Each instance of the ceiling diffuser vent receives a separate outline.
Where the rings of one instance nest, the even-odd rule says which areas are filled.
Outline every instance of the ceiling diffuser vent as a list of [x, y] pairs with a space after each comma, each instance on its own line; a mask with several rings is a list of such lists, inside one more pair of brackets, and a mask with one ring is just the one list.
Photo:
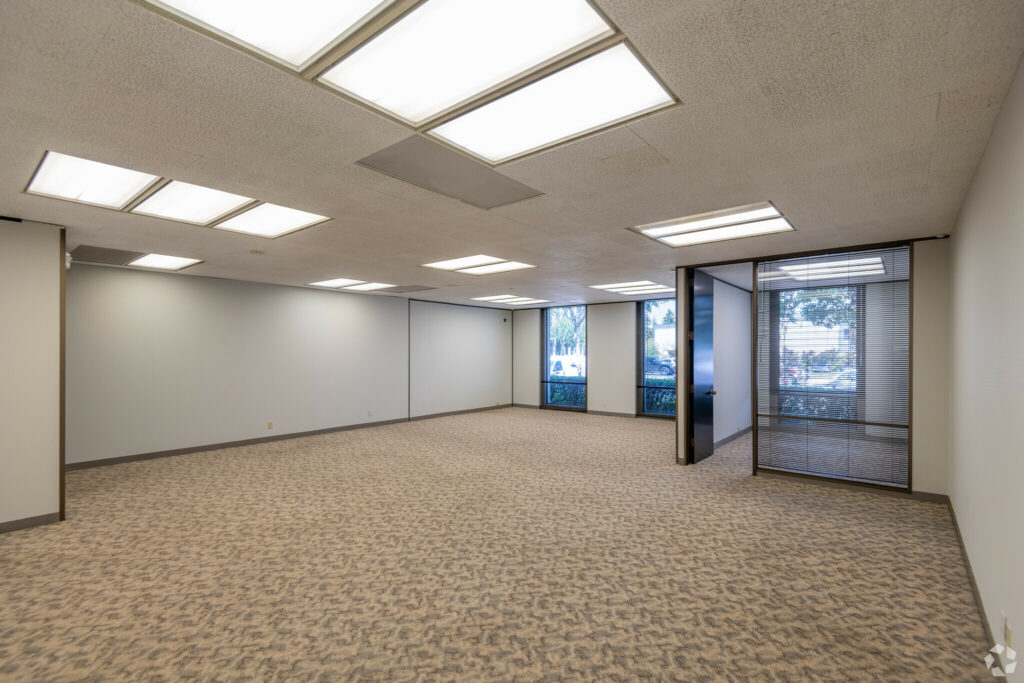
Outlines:
[[414, 135], [362, 159], [355, 163], [398, 179], [483, 209], [489, 209], [542, 195], [540, 191], [505, 176], [490, 167], [418, 135]]
[[72, 260], [76, 262], [84, 262], [109, 265], [125, 265], [144, 256], [146, 252], [137, 252], [120, 250], [87, 245], [80, 245], [71, 251]]

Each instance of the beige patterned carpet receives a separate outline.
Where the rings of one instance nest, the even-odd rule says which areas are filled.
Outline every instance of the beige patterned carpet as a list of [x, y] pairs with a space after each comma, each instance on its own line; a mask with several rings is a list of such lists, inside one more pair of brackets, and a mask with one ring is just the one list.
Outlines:
[[984, 636], [948, 510], [942, 505], [749, 474], [749, 437], [735, 441], [698, 466], [673, 465], [673, 423], [513, 408], [351, 431], [255, 446], [69, 472], [67, 523], [0, 535], [0, 680], [638, 680], [986, 680]]

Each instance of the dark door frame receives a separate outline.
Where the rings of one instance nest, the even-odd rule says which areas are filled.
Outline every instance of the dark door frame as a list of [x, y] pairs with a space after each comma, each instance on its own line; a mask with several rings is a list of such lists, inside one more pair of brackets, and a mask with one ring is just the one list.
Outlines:
[[[758, 475], [757, 362], [757, 269], [759, 262], [789, 258], [807, 257], [854, 251], [906, 246], [910, 248], [909, 326], [908, 387], [908, 482], [906, 490], [878, 484], [832, 479], [810, 475], [771, 471], [772, 474], [802, 478], [825, 479], [851, 485], [901, 492], [912, 493], [913, 471], [913, 341], [914, 299], [913, 295], [914, 247], [916, 242], [949, 238], [945, 235], [931, 237], [913, 238], [887, 242], [855, 245], [786, 253], [677, 266], [677, 283], [679, 270], [686, 269], [686, 292], [681, 293], [689, 297], [692, 292], [692, 270], [715, 266], [751, 263], [754, 288], [751, 299], [751, 390], [752, 476]], [[692, 333], [691, 312], [692, 306], [688, 304], [685, 316], [680, 316], [678, 302], [681, 294], [677, 289], [677, 323], [680, 332], [677, 336], [677, 369], [680, 365], [678, 355], [680, 347], [679, 339], [686, 340], [688, 350]], [[687, 408], [682, 461], [678, 457], [679, 448], [677, 443], [677, 463], [687, 465], [693, 464], [690, 436], [693, 428], [693, 411]], [[688, 352], [684, 358], [687, 384], [692, 377], [692, 354]], [[677, 399], [677, 421], [680, 412]]]

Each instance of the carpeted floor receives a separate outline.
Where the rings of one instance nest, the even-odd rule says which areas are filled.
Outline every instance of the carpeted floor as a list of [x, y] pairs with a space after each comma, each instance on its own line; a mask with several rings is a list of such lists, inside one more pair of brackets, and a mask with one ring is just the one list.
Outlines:
[[984, 635], [948, 510], [944, 505], [749, 474], [749, 436], [732, 442], [699, 466], [674, 465], [673, 423], [512, 408], [338, 433], [276, 443], [69, 472], [67, 523], [0, 535], [0, 680], [554, 680], [558, 679], [793, 680], [986, 680]]

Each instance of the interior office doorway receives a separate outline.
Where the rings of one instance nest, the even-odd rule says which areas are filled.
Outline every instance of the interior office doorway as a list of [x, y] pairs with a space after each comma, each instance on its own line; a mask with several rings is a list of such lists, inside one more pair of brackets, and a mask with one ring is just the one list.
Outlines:
[[[741, 395], [752, 436], [747, 440], [752, 471], [830, 479], [889, 489], [911, 491], [912, 431], [910, 426], [913, 243], [900, 242], [773, 256], [746, 262], [688, 266], [677, 269], [679, 336], [686, 343], [680, 350], [678, 461], [685, 464], [698, 463], [744, 431], [723, 413], [726, 402]], [[733, 291], [721, 285], [733, 271], [743, 279], [731, 281], [742, 289], [747, 312], [742, 334], [722, 332], [722, 293]], [[725, 375], [738, 368], [749, 391], [724, 391]], [[740, 342], [740, 354], [725, 348], [732, 342]]]
[[686, 366], [686, 382], [682, 383], [680, 394], [686, 401], [684, 446], [685, 464], [694, 464], [713, 456], [716, 450], [748, 434], [752, 428], [752, 343], [754, 267], [752, 262], [701, 267], [688, 270], [686, 286], [680, 294], [686, 297], [686, 343], [681, 354]]

